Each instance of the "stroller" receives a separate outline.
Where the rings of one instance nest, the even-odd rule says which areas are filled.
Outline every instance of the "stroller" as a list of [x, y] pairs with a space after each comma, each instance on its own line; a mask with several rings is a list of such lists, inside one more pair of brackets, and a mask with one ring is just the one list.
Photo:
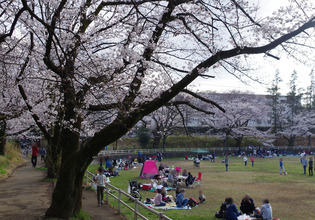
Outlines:
[[200, 168], [200, 160], [196, 157], [195, 156], [193, 168]]
[[138, 185], [137, 180], [131, 180], [133, 181], [129, 181], [129, 190], [128, 190], [131, 196], [139, 200], [140, 202], [142, 198], [142, 197], [138, 190]]

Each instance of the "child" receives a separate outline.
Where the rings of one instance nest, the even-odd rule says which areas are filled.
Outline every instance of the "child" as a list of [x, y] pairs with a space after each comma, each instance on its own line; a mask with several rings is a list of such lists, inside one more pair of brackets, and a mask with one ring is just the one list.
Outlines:
[[99, 174], [95, 177], [94, 181], [95, 181], [96, 184], [97, 182], [97, 194], [98, 206], [100, 206], [105, 203], [103, 201], [105, 185], [106, 177], [103, 173], [104, 171], [102, 167], [99, 167], [98, 170]]
[[228, 171], [229, 159], [227, 154], [225, 154], [224, 161], [226, 167], [226, 171]]
[[309, 176], [313, 176], [313, 160], [311, 156], [309, 159]]
[[282, 175], [282, 171], [286, 176], [287, 174], [287, 172], [286, 174], [285, 169], [283, 165], [283, 160], [281, 157], [280, 162], [280, 175]]
[[206, 198], [203, 194], [201, 189], [199, 192], [199, 202], [200, 204], [206, 201]]
[[155, 206], [165, 206], [166, 204], [166, 203], [162, 201], [161, 189], [157, 189], [157, 193], [155, 197], [153, 203], [154, 201]]
[[250, 158], [250, 159], [252, 163], [252, 167], [254, 167], [254, 164], [255, 158], [253, 154]]
[[188, 199], [184, 197], [185, 193], [185, 191], [183, 188], [180, 193], [177, 195], [176, 200], [176, 206], [179, 207], [185, 207], [187, 205], [188, 201]]
[[244, 162], [246, 168], [247, 165], [247, 158], [245, 154], [243, 158]]

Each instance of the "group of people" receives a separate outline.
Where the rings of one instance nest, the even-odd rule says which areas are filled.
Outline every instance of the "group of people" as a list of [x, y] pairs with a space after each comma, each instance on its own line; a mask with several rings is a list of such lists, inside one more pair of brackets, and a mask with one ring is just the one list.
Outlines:
[[271, 220], [273, 219], [272, 214], [272, 208], [270, 204], [268, 199], [263, 199], [263, 204], [260, 208], [256, 208], [253, 200], [247, 193], [243, 198], [240, 205], [240, 209], [241, 211], [238, 210], [234, 202], [233, 198], [230, 197], [225, 199], [221, 206], [220, 211], [216, 213], [216, 217], [219, 218], [224, 218], [227, 220], [237, 220], [238, 218], [242, 213], [248, 215], [265, 220]]
[[313, 176], [313, 167], [314, 163], [313, 161], [313, 157], [310, 156], [309, 158], [309, 162], [308, 160], [307, 162], [306, 153], [304, 152], [300, 154], [301, 162], [301, 163], [303, 166], [304, 171], [304, 175], [306, 175], [307, 166], [308, 166], [308, 170], [309, 176]]
[[183, 181], [184, 181], [186, 187], [192, 186], [196, 178], [189, 172], [185, 169], [182, 171], [182, 175], [178, 169], [174, 169], [174, 167], [170, 168], [168, 166], [164, 167], [164, 166], [161, 162], [158, 169], [159, 171], [159, 176], [162, 177], [167, 177], [167, 181], [166, 184], [172, 186], [176, 187], [180, 183]]
[[[157, 188], [157, 193], [153, 200], [154, 205], [157, 206], [164, 206], [169, 202], [175, 201], [177, 207], [180, 208], [186, 207], [189, 203], [189, 200], [191, 199], [185, 198], [185, 194], [186, 190], [179, 187], [177, 187], [174, 196], [174, 200], [172, 196], [168, 195], [167, 196], [167, 191], [164, 186], [160, 188]], [[199, 204], [200, 204], [206, 201], [206, 197], [203, 194], [201, 190], [200, 189], [198, 198], [199, 200]]]

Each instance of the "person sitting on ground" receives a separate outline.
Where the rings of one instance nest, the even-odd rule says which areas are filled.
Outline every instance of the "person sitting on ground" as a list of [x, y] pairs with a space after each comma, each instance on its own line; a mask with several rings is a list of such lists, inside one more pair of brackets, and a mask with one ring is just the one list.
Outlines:
[[200, 161], [197, 155], [196, 155], [194, 159], [194, 166], [199, 168], [200, 166]]
[[239, 215], [240, 215], [240, 214], [235, 205], [234, 202], [233, 198], [230, 197], [226, 199], [227, 204], [226, 209], [226, 220], [237, 220]]
[[195, 179], [196, 178], [192, 176], [190, 172], [188, 172], [188, 175], [185, 181], [186, 185], [187, 188], [189, 185], [192, 185]]
[[176, 206], [179, 207], [185, 207], [187, 205], [188, 201], [187, 197], [186, 199], [185, 196], [185, 191], [183, 188], [180, 193], [177, 195], [176, 200]]
[[168, 196], [167, 193], [167, 191], [165, 187], [162, 187], [161, 189], [162, 201], [167, 203], [172, 201], [172, 196]]
[[175, 193], [174, 195], [174, 199], [175, 203], [176, 201], [177, 196], [181, 193], [181, 191], [180, 187], [176, 187]]
[[161, 189], [157, 189], [157, 193], [155, 197], [153, 203], [154, 201], [155, 206], [165, 206], [166, 204], [166, 203], [162, 201]]
[[227, 201], [226, 203], [227, 199], [227, 197], [223, 203], [222, 203], [219, 211], [215, 213], [215, 217], [217, 218], [221, 218], [225, 219], [226, 211]]
[[106, 169], [108, 169], [108, 172], [111, 173], [112, 173], [112, 169], [113, 170], [111, 159], [110, 161], [109, 157], [106, 157], [105, 161]]
[[255, 212], [255, 206], [252, 198], [247, 194], [246, 194], [242, 200], [241, 203], [240, 209], [242, 212], [243, 213], [249, 215], [253, 213], [254, 210]]
[[206, 198], [203, 194], [202, 190], [199, 190], [199, 202], [200, 204], [206, 201]]
[[187, 170], [185, 168], [182, 173], [182, 176], [188, 176]]
[[161, 163], [160, 162], [159, 169], [158, 168], [159, 172], [163, 172], [164, 170], [164, 165]]
[[261, 207], [260, 212], [260, 214], [256, 214], [255, 216], [256, 218], [260, 218], [264, 220], [273, 220], [272, 213], [272, 208], [269, 203], [269, 200], [268, 199], [264, 199], [263, 202], [264, 203]]

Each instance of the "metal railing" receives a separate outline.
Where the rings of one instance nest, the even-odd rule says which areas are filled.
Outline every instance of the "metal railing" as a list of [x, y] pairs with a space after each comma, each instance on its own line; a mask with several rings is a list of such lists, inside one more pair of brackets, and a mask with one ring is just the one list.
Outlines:
[[[148, 207], [142, 203], [137, 199], [120, 189], [106, 182], [105, 185], [105, 200], [107, 204], [109, 201], [109, 196], [110, 196], [116, 200], [117, 200], [118, 204], [117, 205], [117, 210], [120, 215], [121, 213], [121, 205], [123, 205], [134, 213], [134, 220], [137, 220], [138, 218], [139, 217], [145, 220], [149, 220], [149, 219], [139, 212], [139, 206], [140, 206], [154, 214], [161, 220], [165, 219], [166, 220], [172, 220], [172, 219], [164, 215], [164, 213], [160, 212]], [[85, 175], [86, 179], [86, 184], [93, 183], [94, 183], [94, 178], [96, 176], [92, 173], [88, 171], [87, 170]], [[129, 205], [121, 199], [122, 194], [123, 195], [134, 202], [134, 208]], [[116, 191], [118, 191], [118, 196], [113, 195], [115, 194], [110, 193], [110, 189], [112, 189]]]
[[[198, 149], [198, 148], [165, 148], [164, 150], [161, 148], [154, 148], [152, 149], [135, 149], [115, 150], [104, 150], [99, 152], [100, 157], [101, 156], [110, 156], [129, 155], [133, 155], [138, 154], [139, 151], [142, 154], [154, 154], [158, 152], [164, 152], [162, 153], [169, 152], [191, 152]], [[228, 151], [236, 151], [240, 148], [230, 147], [225, 148], [221, 147], [211, 147], [207, 148], [199, 148], [210, 152], [214, 152], [219, 151], [219, 152]], [[286, 150], [290, 149], [294, 150], [299, 149], [310, 149], [310, 147], [304, 146], [277, 146], [279, 147], [274, 147], [274, 149], [282, 150]], [[251, 151], [252, 149], [248, 147], [241, 147], [242, 152], [243, 151]], [[266, 149], [269, 147], [265, 147]]]

